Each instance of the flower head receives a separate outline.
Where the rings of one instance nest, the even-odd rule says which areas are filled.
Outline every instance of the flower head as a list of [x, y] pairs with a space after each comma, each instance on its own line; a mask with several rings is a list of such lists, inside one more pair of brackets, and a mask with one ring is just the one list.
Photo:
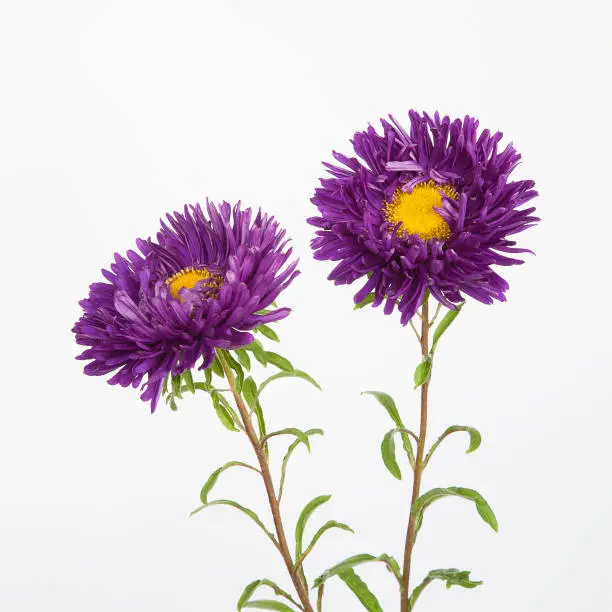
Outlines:
[[338, 261], [328, 278], [338, 284], [350, 284], [363, 277], [366, 281], [354, 297], [357, 304], [372, 294], [374, 307], [384, 302], [384, 312], [389, 314], [398, 306], [402, 324], [406, 324], [416, 312], [427, 290], [442, 304], [453, 310], [467, 295], [484, 303], [504, 301], [508, 283], [490, 267], [520, 264], [522, 260], [511, 255], [530, 251], [516, 247], [510, 237], [540, 220], [532, 215], [536, 208], [522, 206], [537, 195], [533, 181], [510, 181], [509, 176], [521, 157], [510, 143], [501, 152], [498, 148], [503, 133], [478, 132], [478, 121], [468, 116], [463, 120], [410, 112], [410, 130], [406, 131], [394, 118], [382, 121], [382, 135], [372, 127], [355, 134], [352, 143], [358, 158], [332, 153], [341, 166], [324, 163], [331, 176], [323, 179], [312, 200], [321, 215], [307, 220], [319, 229], [311, 243], [316, 259]]
[[241, 210], [239, 203], [232, 207], [225, 202], [219, 206], [207, 202], [207, 218], [199, 204], [167, 216], [167, 224], [163, 220], [156, 240], [137, 240], [138, 253], [130, 249], [126, 258], [116, 253], [114, 263], [102, 273], [107, 281], [91, 284], [88, 298], [79, 303], [85, 312], [73, 329], [78, 344], [89, 346], [77, 359], [92, 360], [85, 368], [86, 375], [102, 375], [116, 371], [108, 383], [138, 387], [146, 375], [141, 398], [150, 401], [153, 411], [161, 394], [163, 382], [168, 374], [178, 375], [199, 363], [202, 370], [210, 365], [216, 348], [233, 349], [249, 344], [254, 338], [248, 331], [261, 324], [282, 319], [290, 313], [285, 307], [263, 312], [298, 273], [296, 261], [288, 263], [292, 250], [286, 248], [285, 233], [274, 219], [259, 212], [253, 217], [251, 209]]

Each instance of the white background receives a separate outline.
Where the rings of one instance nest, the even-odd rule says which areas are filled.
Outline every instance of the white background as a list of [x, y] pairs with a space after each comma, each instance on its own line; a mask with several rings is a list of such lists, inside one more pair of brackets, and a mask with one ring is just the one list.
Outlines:
[[[395, 395], [406, 421], [416, 428], [418, 396], [409, 385], [418, 350], [409, 328], [375, 310], [352, 312], [352, 288], [336, 288], [325, 279], [332, 266], [312, 261], [308, 243], [314, 232], [303, 220], [315, 212], [309, 200], [333, 148], [348, 152], [351, 134], [390, 112], [406, 123], [409, 108], [479, 117], [482, 127], [503, 130], [524, 156], [516, 176], [536, 179], [542, 224], [519, 239], [538, 253], [524, 266], [504, 271], [511, 284], [507, 304], [467, 306], [439, 349], [431, 396], [431, 438], [453, 423], [477, 425], [485, 438], [481, 451], [465, 456], [466, 440], [459, 434], [442, 448], [426, 474], [424, 487], [459, 485], [479, 489], [496, 509], [501, 531], [495, 536], [465, 500], [443, 500], [430, 509], [415, 552], [415, 579], [437, 566], [469, 569], [486, 584], [472, 591], [432, 585], [421, 598], [419, 610], [525, 611], [611, 610], [612, 491], [610, 487], [610, 194], [610, 18], [601, 2], [407, 2], [36, 2], [4, 0], [0, 14], [0, 187], [3, 273], [2, 326], [3, 389], [0, 428], [0, 611], [231, 611], [245, 583], [264, 575], [287, 585], [281, 562], [265, 537], [243, 516], [228, 508], [212, 508], [188, 520], [208, 473], [229, 459], [251, 458], [244, 439], [223, 429], [203, 395], [187, 399], [174, 414], [162, 407], [152, 416], [138, 394], [83, 375], [70, 327], [79, 315], [78, 302], [115, 252], [132, 248], [136, 237], [154, 234], [161, 214], [209, 197], [260, 206], [275, 213], [293, 237], [303, 272], [283, 298], [295, 313], [278, 327], [283, 340], [281, 352], [322, 381], [321, 395], [301, 381], [282, 381], [269, 393], [266, 408], [273, 426], [324, 427], [327, 436], [314, 441], [313, 454], [295, 453], [284, 510], [289, 532], [302, 506], [316, 494], [333, 493], [332, 500], [311, 518], [310, 531], [331, 517], [352, 524], [357, 534], [332, 533], [322, 540], [306, 567], [311, 578], [338, 560], [359, 552], [402, 554], [409, 491], [409, 480], [394, 481], [380, 461], [379, 443], [391, 423], [375, 400], [358, 395], [362, 389], [383, 389]], [[218, 496], [233, 496], [268, 517], [260, 483], [250, 474], [230, 473], [218, 483]], [[392, 577], [379, 565], [360, 571], [389, 612], [399, 608]], [[340, 581], [331, 581], [327, 593], [327, 612], [362, 609]]]

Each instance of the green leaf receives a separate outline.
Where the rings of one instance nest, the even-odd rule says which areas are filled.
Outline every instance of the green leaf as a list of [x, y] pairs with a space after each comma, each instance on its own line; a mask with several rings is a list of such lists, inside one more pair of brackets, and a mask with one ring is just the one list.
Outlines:
[[379, 602], [373, 593], [369, 589], [365, 582], [357, 575], [353, 569], [348, 569], [338, 574], [338, 576], [349, 588], [356, 596], [364, 607], [369, 612], [384, 612]]
[[361, 564], [378, 560], [375, 556], [368, 554], [359, 554], [350, 557], [339, 563], [333, 566], [327, 570], [317, 578], [315, 580], [313, 585], [315, 588], [319, 586], [330, 578]]
[[180, 399], [182, 398], [181, 389], [181, 374], [177, 375], [172, 375], [171, 380], [172, 392], [175, 397]]
[[[282, 462], [280, 483], [279, 486], [279, 501], [282, 496], [286, 474], [287, 465], [290, 458], [293, 452], [297, 447], [298, 445], [302, 443], [300, 439], [296, 439], [289, 447]], [[323, 429], [311, 429], [304, 432], [307, 436], [316, 435], [324, 435]]]
[[185, 384], [185, 385], [190, 392], [195, 393], [195, 387], [191, 371], [187, 370], [183, 373], [182, 377]]
[[258, 469], [248, 464], [237, 461], [230, 461], [213, 472], [208, 479], [202, 488], [200, 495], [201, 502], [205, 505], [208, 503], [208, 495], [216, 483], [222, 472], [232, 467], [244, 467], [259, 473]]
[[231, 431], [239, 431], [235, 424], [230, 411], [226, 407], [227, 402], [223, 396], [217, 391], [213, 391], [211, 394], [214, 408], [219, 419], [225, 428]]
[[294, 368], [289, 360], [274, 352], [266, 351], [265, 355], [267, 362], [272, 364], [281, 370], [288, 372], [293, 372]]
[[361, 309], [370, 304], [372, 304], [375, 298], [375, 294], [371, 293], [366, 296], [362, 301], [354, 305], [354, 310], [358, 310]]
[[392, 475], [399, 480], [402, 478], [401, 471], [397, 462], [395, 454], [395, 446], [394, 437], [393, 437], [397, 430], [393, 429], [385, 435], [381, 444], [381, 453], [384, 464]]
[[257, 395], [261, 395], [262, 391], [272, 382], [278, 379], [292, 377], [297, 377], [305, 380], [309, 382], [313, 385], [318, 389], [321, 390], [320, 385], [310, 376], [307, 373], [300, 370], [293, 370], [291, 371], [282, 371], [275, 374], [271, 376], [266, 379], [260, 384], [259, 389]]
[[234, 372], [236, 376], [236, 389], [239, 394], [242, 392], [242, 388], [244, 380], [244, 372], [242, 368], [238, 362], [233, 358], [229, 351], [222, 351], [223, 356], [226, 360], [230, 367]]
[[248, 603], [243, 606], [245, 608], [252, 608], [257, 609], [270, 610], [280, 612], [294, 612], [294, 610], [282, 602], [278, 602], [273, 600], [255, 600]]
[[256, 403], [257, 393], [257, 386], [253, 379], [249, 376], [244, 380], [242, 390], [242, 394], [247, 403], [248, 407], [252, 409]]
[[444, 497], [451, 496], [456, 496], [473, 501], [480, 516], [494, 531], [498, 532], [498, 522], [492, 509], [483, 497], [476, 491], [472, 489], [459, 487], [449, 487], [445, 488], [436, 488], [429, 491], [419, 497], [416, 501], [411, 511], [416, 517], [417, 532], [422, 524], [424, 510], [435, 501]]
[[325, 587], [324, 583], [318, 587], [317, 598], [317, 612], [322, 612], [323, 608], [322, 607], [323, 598], [324, 594], [324, 587]]
[[433, 445], [427, 454], [423, 465], [426, 466], [437, 448], [446, 437], [456, 432], [467, 432], [469, 435], [470, 443], [466, 453], [470, 453], [473, 452], [479, 448], [482, 440], [481, 435], [477, 429], [467, 426], [454, 425], [446, 429], [443, 433]]
[[190, 517], [200, 512], [206, 508], [219, 505], [224, 505], [232, 507], [239, 510], [253, 520], [266, 534], [272, 541], [276, 547], [278, 545], [275, 536], [268, 530], [255, 512], [232, 500], [222, 499], [218, 500], [215, 500], [202, 505], [190, 513]]
[[276, 595], [283, 597], [292, 603], [297, 605], [291, 596], [274, 582], [267, 579], [260, 579], [252, 582], [246, 586], [237, 604], [237, 608], [239, 611], [243, 609], [249, 601], [254, 592], [261, 586], [266, 586], [272, 589]]
[[279, 338], [275, 331], [267, 325], [261, 324], [255, 328], [255, 331], [260, 333], [272, 341], [279, 342]]
[[303, 550], [303, 536], [305, 527], [308, 520], [314, 511], [320, 506], [328, 501], [331, 497], [331, 495], [323, 495], [315, 498], [306, 504], [300, 515], [296, 524], [295, 535], [295, 558], [298, 559], [301, 557]]
[[297, 428], [286, 428], [281, 430], [269, 433], [261, 440], [262, 446], [266, 442], [272, 437], [283, 435], [292, 435], [294, 436], [307, 447], [309, 452], [311, 451], [310, 444], [307, 434], [301, 430]]
[[205, 384], [209, 387], [212, 383], [212, 369], [213, 368], [209, 367], [204, 371], [205, 377]]
[[[398, 428], [405, 429], [405, 427], [400, 416], [399, 412], [393, 399], [389, 394], [378, 391], [364, 391], [361, 395], [372, 395], [385, 409]], [[402, 432], [402, 438], [403, 446], [409, 459], [410, 463], [413, 467], [415, 462], [413, 449], [409, 434]]]
[[416, 368], [414, 374], [414, 390], [421, 386], [428, 381], [430, 376], [431, 370], [432, 361], [430, 356], [426, 356], [423, 360]]
[[296, 567], [300, 565], [303, 561], [303, 560], [310, 552], [324, 533], [331, 529], [336, 528], [340, 529], [354, 533], [353, 529], [348, 526], [348, 525], [334, 521], [335, 520], [331, 520], [326, 523], [317, 531], [308, 547], [307, 547], [304, 552], [299, 559], [296, 555]]
[[243, 349], [237, 349], [233, 352], [235, 352], [237, 359], [244, 369], [250, 372], [251, 367], [251, 363], [250, 358], [247, 351]]
[[422, 583], [415, 588], [410, 596], [410, 609], [412, 609], [418, 598], [424, 589], [434, 580], [446, 581], [446, 586], [448, 590], [453, 586], [460, 586], [464, 588], [471, 589], [481, 585], [483, 581], [474, 581], [470, 580], [470, 571], [463, 571], [453, 568], [448, 569], [439, 569], [430, 571]]
[[437, 327], [433, 335], [433, 339], [431, 352], [433, 353], [435, 349], [440, 338], [452, 323], [459, 314], [465, 303], [464, 301], [463, 303], [459, 304], [456, 310], [449, 310], [440, 322]]
[[178, 410], [174, 396], [168, 396], [169, 398], [169, 405], [172, 411], [176, 411]]
[[267, 362], [266, 353], [261, 344], [258, 340], [254, 339], [250, 344], [244, 347], [245, 350], [253, 353], [253, 355], [258, 362], [265, 367], [267, 366]]
[[221, 378], [224, 378], [224, 374], [222, 366], [217, 356], [215, 354], [215, 357], [210, 367], [210, 368], [214, 374]]

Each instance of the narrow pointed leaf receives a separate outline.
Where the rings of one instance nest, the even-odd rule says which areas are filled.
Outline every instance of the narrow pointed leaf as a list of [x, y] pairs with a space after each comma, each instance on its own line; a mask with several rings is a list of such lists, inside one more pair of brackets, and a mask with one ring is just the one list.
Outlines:
[[224, 505], [229, 506], [241, 511], [243, 513], [256, 523], [273, 542], [275, 546], [278, 546], [275, 536], [268, 530], [255, 512], [232, 500], [225, 499], [215, 500], [202, 505], [190, 513], [190, 517], [200, 512], [206, 508], [219, 505]]
[[432, 364], [431, 357], [427, 356], [416, 368], [414, 374], [414, 390], [426, 383], [429, 379], [431, 371], [431, 366]]
[[379, 602], [373, 593], [369, 589], [365, 582], [357, 575], [353, 569], [348, 569], [338, 574], [338, 576], [349, 588], [353, 592], [365, 609], [369, 612], [384, 612]]
[[221, 422], [228, 430], [233, 431], [239, 431], [235, 424], [234, 420], [231, 415], [231, 414], [223, 404], [220, 394], [217, 392], [212, 392], [211, 396], [213, 403], [214, 408], [218, 417]]
[[448, 590], [453, 586], [460, 586], [464, 588], [471, 589], [481, 585], [483, 581], [472, 581], [469, 576], [471, 572], [458, 570], [454, 568], [448, 569], [439, 569], [430, 571], [422, 583], [415, 588], [410, 596], [410, 608], [412, 609], [418, 598], [422, 592], [432, 581], [436, 580], [446, 581], [446, 586]]
[[215, 357], [210, 367], [210, 368], [214, 374], [221, 378], [224, 378], [224, 374], [223, 369], [220, 362], [218, 358], [215, 354]]
[[445, 438], [453, 433], [460, 432], [466, 432], [469, 434], [470, 442], [466, 453], [472, 453], [480, 447], [482, 439], [479, 431], [472, 427], [455, 425], [446, 429], [438, 439], [432, 446], [425, 459], [425, 467], [435, 451]]
[[297, 428], [285, 428], [285, 429], [269, 433], [262, 439], [262, 444], [269, 440], [272, 437], [283, 435], [292, 435], [294, 436], [307, 447], [307, 448], [310, 453], [310, 443], [307, 434], [301, 430]]
[[181, 376], [180, 374], [178, 375], [172, 375], [171, 379], [172, 391], [173, 395], [178, 398], [180, 399], [182, 398], [181, 389]]
[[253, 379], [249, 376], [244, 380], [242, 389], [242, 393], [244, 398], [247, 403], [248, 407], [252, 409], [255, 405], [257, 394], [257, 388], [256, 384]]
[[459, 304], [456, 310], [449, 310], [440, 322], [434, 332], [433, 337], [432, 348], [432, 352], [434, 351], [440, 338], [445, 332], [459, 314], [465, 303], [466, 302]]
[[366, 296], [362, 301], [354, 305], [354, 310], [358, 310], [363, 308], [373, 303], [376, 294], [372, 293]]
[[244, 467], [259, 473], [257, 468], [242, 462], [236, 461], [230, 461], [213, 472], [208, 479], [202, 488], [200, 495], [201, 502], [205, 505], [208, 503], [208, 495], [216, 483], [222, 472], [232, 467]]
[[[286, 475], [286, 471], [289, 459], [294, 451], [301, 442], [301, 439], [296, 439], [289, 447], [282, 462], [280, 483], [279, 484], [279, 500], [282, 496]], [[304, 432], [307, 436], [318, 435], [324, 435], [323, 429], [311, 429]]]
[[239, 611], [243, 609], [249, 601], [251, 597], [258, 588], [262, 586], [266, 586], [272, 589], [275, 594], [286, 599], [292, 603], [297, 605], [289, 593], [280, 588], [275, 582], [267, 579], [260, 579], [252, 582], [246, 586], [237, 604], [237, 608]]
[[284, 357], [273, 352], [267, 351], [266, 350], [265, 355], [267, 362], [272, 364], [281, 370], [289, 372], [292, 372], [294, 369], [290, 361]]
[[255, 340], [243, 348], [247, 351], [250, 351], [258, 362], [265, 367], [267, 363], [266, 353], [261, 344], [258, 340]]
[[374, 556], [369, 554], [359, 554], [350, 557], [339, 563], [333, 566], [327, 570], [317, 578], [315, 580], [313, 584], [315, 588], [319, 586], [330, 578], [337, 575], [342, 572], [364, 563], [375, 561], [378, 559]]
[[314, 511], [320, 506], [328, 501], [331, 497], [331, 495], [324, 495], [316, 497], [305, 506], [300, 515], [296, 524], [295, 535], [295, 558], [298, 559], [301, 557], [303, 550], [303, 536], [305, 527], [308, 520]]
[[300, 565], [305, 557], [307, 556], [314, 547], [318, 541], [324, 534], [326, 532], [331, 529], [336, 528], [353, 533], [354, 533], [353, 529], [346, 524], [337, 522], [333, 520], [331, 520], [326, 523], [317, 531], [308, 547], [305, 550], [301, 557], [297, 559], [296, 563], [296, 567]]
[[422, 523], [424, 510], [434, 502], [444, 497], [451, 496], [456, 496], [473, 501], [480, 516], [494, 531], [498, 532], [498, 524], [494, 512], [484, 498], [476, 491], [472, 489], [460, 487], [435, 488], [420, 496], [415, 503], [411, 513], [416, 515], [417, 532]]
[[393, 429], [385, 435], [381, 444], [381, 453], [384, 464], [392, 475], [400, 481], [402, 477], [401, 471], [396, 459], [395, 450], [394, 434], [397, 430]]
[[260, 333], [267, 338], [275, 342], [279, 342], [279, 337], [273, 329], [266, 325], [263, 324], [256, 327], [255, 331]]
[[242, 367], [248, 371], [250, 371], [251, 367], [251, 363], [250, 358], [247, 351], [243, 349], [236, 349], [235, 351], [236, 357], [239, 362], [242, 366]]
[[262, 391], [272, 382], [278, 379], [286, 378], [291, 377], [297, 377], [307, 381], [320, 390], [322, 389], [319, 384], [309, 375], [307, 373], [300, 370], [294, 370], [290, 371], [282, 371], [275, 374], [271, 376], [266, 379], [260, 384], [258, 392], [258, 396], [261, 395]]
[[195, 387], [192, 374], [190, 370], [187, 370], [183, 373], [182, 377], [186, 387], [191, 393], [195, 393]]
[[254, 600], [244, 605], [243, 608], [270, 610], [280, 612], [294, 612], [294, 610], [287, 605], [283, 603], [272, 600]]

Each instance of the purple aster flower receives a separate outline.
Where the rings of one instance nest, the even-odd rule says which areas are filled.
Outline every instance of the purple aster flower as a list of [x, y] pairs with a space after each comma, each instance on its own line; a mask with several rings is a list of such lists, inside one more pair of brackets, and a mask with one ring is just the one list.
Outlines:
[[102, 273], [108, 282], [91, 284], [88, 299], [79, 302], [85, 312], [73, 329], [78, 344], [89, 346], [77, 359], [92, 360], [83, 370], [90, 375], [102, 375], [116, 371], [108, 383], [138, 387], [146, 375], [141, 398], [150, 402], [154, 412], [167, 374], [177, 375], [192, 368], [201, 361], [200, 368], [205, 369], [212, 363], [216, 348], [233, 349], [250, 344], [254, 337], [248, 332], [259, 325], [281, 319], [289, 314], [289, 309], [283, 308], [263, 312], [298, 274], [296, 261], [288, 263], [292, 250], [286, 248], [285, 233], [274, 219], [259, 212], [253, 219], [251, 209], [241, 210], [239, 203], [232, 207], [225, 202], [219, 206], [207, 202], [208, 219], [199, 204], [167, 216], [167, 224], [162, 221], [157, 240], [136, 240], [140, 253], [130, 250], [125, 258], [116, 253], [114, 263]]
[[536, 208], [522, 206], [537, 195], [533, 181], [510, 181], [509, 176], [521, 158], [511, 144], [499, 151], [502, 132], [477, 131], [478, 121], [468, 116], [462, 121], [410, 111], [410, 132], [393, 119], [381, 121], [384, 133], [380, 134], [372, 127], [355, 134], [352, 143], [357, 158], [334, 152], [334, 158], [343, 165], [324, 164], [331, 176], [323, 179], [312, 200], [321, 214], [307, 221], [319, 229], [311, 243], [316, 259], [338, 261], [328, 278], [338, 284], [350, 284], [363, 277], [366, 281], [354, 297], [357, 304], [368, 298], [375, 307], [384, 302], [384, 312], [389, 315], [397, 305], [404, 325], [412, 318], [428, 290], [440, 302], [452, 310], [467, 296], [488, 304], [495, 299], [504, 301], [508, 283], [491, 268], [524, 263], [512, 255], [531, 251], [519, 248], [509, 237], [540, 221], [532, 214]]

